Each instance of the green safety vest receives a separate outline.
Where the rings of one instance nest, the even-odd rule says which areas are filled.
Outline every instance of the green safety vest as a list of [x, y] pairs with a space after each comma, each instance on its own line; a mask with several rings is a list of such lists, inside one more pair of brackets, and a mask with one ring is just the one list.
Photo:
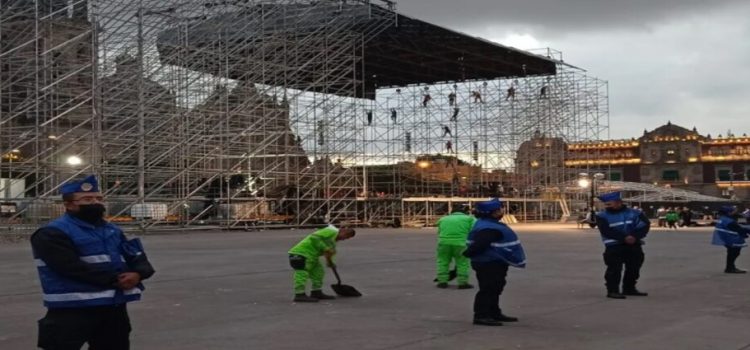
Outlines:
[[438, 230], [438, 243], [448, 245], [465, 246], [468, 235], [476, 221], [475, 217], [460, 212], [456, 212], [442, 218], [437, 222]]
[[303, 256], [310, 259], [316, 259], [321, 256], [327, 251], [331, 251], [335, 253], [336, 239], [339, 229], [333, 226], [328, 226], [313, 233], [307, 236], [297, 244], [289, 250], [288, 254], [294, 254]]

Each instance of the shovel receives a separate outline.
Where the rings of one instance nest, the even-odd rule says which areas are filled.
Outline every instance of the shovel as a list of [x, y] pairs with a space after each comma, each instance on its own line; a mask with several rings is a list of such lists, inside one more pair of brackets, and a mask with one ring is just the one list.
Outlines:
[[341, 283], [340, 277], [335, 266], [330, 267], [333, 271], [337, 280], [338, 284], [332, 284], [331, 287], [336, 294], [342, 297], [360, 297], [363, 295], [353, 287], [349, 285], [345, 285]]

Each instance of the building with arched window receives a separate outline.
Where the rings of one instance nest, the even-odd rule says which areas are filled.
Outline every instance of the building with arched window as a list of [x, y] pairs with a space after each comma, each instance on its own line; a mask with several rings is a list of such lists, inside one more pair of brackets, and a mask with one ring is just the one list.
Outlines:
[[744, 199], [750, 197], [750, 138], [746, 135], [738, 136], [733, 134], [713, 136], [699, 134], [696, 128], [687, 129], [670, 122], [651, 131], [645, 130], [641, 137], [627, 140], [608, 140], [568, 144], [564, 162], [566, 168], [571, 170], [583, 167], [592, 172], [601, 172], [607, 175], [608, 179], [616, 181], [639, 182], [687, 189], [714, 196], [734, 197]]

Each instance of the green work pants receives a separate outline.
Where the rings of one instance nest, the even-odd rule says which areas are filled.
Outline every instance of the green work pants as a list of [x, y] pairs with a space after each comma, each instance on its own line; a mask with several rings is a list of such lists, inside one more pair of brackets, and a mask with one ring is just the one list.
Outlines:
[[293, 276], [295, 294], [305, 293], [308, 280], [310, 280], [312, 284], [311, 290], [313, 291], [322, 289], [325, 272], [324, 268], [319, 259], [310, 259], [305, 259], [304, 269], [299, 269], [295, 268]]
[[469, 258], [463, 256], [462, 254], [466, 248], [466, 246], [442, 244], [438, 243], [437, 252], [437, 275], [438, 283], [447, 283], [449, 278], [450, 266], [451, 261], [455, 261], [455, 264], [457, 272], [457, 280], [459, 285], [467, 284], [469, 279], [470, 262]]

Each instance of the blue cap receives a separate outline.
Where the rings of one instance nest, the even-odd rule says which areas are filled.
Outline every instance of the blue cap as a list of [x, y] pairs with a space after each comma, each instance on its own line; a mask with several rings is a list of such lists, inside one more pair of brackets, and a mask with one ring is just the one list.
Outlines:
[[736, 207], [734, 206], [721, 206], [718, 211], [720, 214], [724, 214], [726, 215], [730, 214], [735, 211]]
[[489, 214], [495, 212], [503, 207], [503, 203], [497, 198], [494, 198], [485, 202], [481, 202], [476, 205], [476, 212], [483, 214]]
[[603, 194], [597, 197], [600, 201], [604, 202], [617, 201], [621, 201], [621, 193], [619, 192], [613, 192], [609, 193]]
[[99, 192], [99, 187], [98, 182], [95, 175], [91, 175], [81, 180], [74, 181], [64, 184], [61, 188], [61, 192], [62, 196], [70, 194], [75, 193]]

